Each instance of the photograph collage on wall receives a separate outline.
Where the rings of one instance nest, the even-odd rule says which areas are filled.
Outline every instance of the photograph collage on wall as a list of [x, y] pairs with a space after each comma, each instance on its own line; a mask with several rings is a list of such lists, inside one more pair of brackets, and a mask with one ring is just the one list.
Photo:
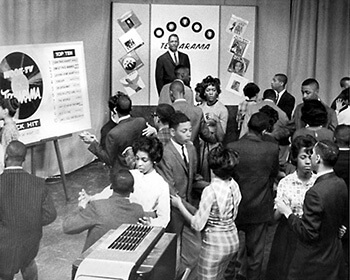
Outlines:
[[144, 45], [144, 41], [139, 34], [136, 29], [137, 27], [141, 26], [141, 22], [137, 16], [133, 11], [128, 11], [121, 16], [118, 20], [120, 26], [124, 32], [124, 34], [118, 38], [121, 44], [126, 52], [126, 54], [119, 59], [120, 64], [123, 69], [127, 75], [120, 80], [120, 82], [123, 86], [127, 94], [130, 96], [138, 92], [143, 89], [145, 85], [142, 79], [137, 70], [144, 66], [144, 65], [141, 59], [137, 54], [136, 50]]
[[248, 79], [244, 78], [245, 74], [247, 71], [250, 62], [245, 56], [250, 44], [250, 40], [243, 37], [249, 23], [248, 20], [243, 19], [237, 16], [232, 14], [230, 19], [226, 28], [226, 32], [232, 36], [229, 47], [228, 51], [232, 56], [228, 66], [227, 71], [231, 73], [229, 81], [225, 89], [240, 96], [244, 95], [243, 94], [243, 87], [248, 83]]

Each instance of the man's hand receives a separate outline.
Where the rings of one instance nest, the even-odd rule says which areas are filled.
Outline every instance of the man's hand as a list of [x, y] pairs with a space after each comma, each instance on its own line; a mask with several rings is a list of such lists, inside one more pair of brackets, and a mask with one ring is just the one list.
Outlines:
[[92, 142], [97, 141], [97, 140], [96, 136], [86, 131], [85, 131], [80, 134], [79, 135], [79, 136], [83, 142], [87, 144], [91, 144]]
[[155, 128], [148, 123], [146, 123], [147, 127], [148, 128], [143, 129], [142, 134], [142, 136], [147, 136], [145, 137], [153, 136], [157, 135], [157, 131], [156, 128]]
[[338, 112], [345, 107], [346, 107], [346, 105], [342, 99], [337, 99], [336, 102], [336, 111]]
[[338, 236], [340, 239], [345, 235], [347, 229], [343, 224], [339, 229]]
[[280, 213], [285, 215], [288, 218], [291, 213], [292, 215], [292, 211], [288, 205], [281, 199], [276, 198], [275, 201], [275, 207]]
[[91, 201], [91, 196], [87, 194], [85, 190], [83, 188], [80, 193], [79, 191], [78, 203], [78, 207], [84, 209], [85, 209], [87, 204]]

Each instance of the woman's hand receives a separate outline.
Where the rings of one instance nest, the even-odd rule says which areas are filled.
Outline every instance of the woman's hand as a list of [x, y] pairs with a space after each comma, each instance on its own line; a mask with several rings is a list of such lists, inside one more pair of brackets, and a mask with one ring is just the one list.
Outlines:
[[179, 208], [182, 203], [181, 197], [177, 195], [170, 195], [171, 203], [172, 206], [178, 208]]
[[145, 217], [139, 218], [139, 220], [138, 224], [144, 225], [146, 226], [150, 226], [151, 224], [151, 218], [149, 217], [143, 216]]

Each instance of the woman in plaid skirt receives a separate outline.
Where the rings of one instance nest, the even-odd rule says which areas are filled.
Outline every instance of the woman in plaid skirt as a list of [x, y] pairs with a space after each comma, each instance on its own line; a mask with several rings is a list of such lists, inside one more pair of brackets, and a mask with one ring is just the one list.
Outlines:
[[190, 214], [184, 206], [179, 196], [171, 196], [171, 201], [173, 206], [178, 208], [182, 214], [195, 230], [202, 232], [202, 243], [198, 266], [198, 279], [222, 279], [229, 261], [237, 255], [239, 244], [238, 233], [234, 221], [237, 215], [238, 207], [241, 199], [241, 195], [238, 184], [231, 178], [232, 171], [234, 167], [238, 162], [238, 155], [235, 151], [218, 146], [212, 149], [209, 154], [209, 166], [212, 170], [215, 176], [211, 181], [211, 184], [204, 189], [201, 198], [198, 210], [194, 216]]

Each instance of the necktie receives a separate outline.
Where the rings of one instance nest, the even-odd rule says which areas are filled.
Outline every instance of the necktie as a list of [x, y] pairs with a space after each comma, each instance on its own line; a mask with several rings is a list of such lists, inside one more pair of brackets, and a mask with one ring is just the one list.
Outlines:
[[174, 54], [174, 60], [176, 65], [178, 65], [178, 62], [177, 57], [175, 51]]
[[187, 158], [184, 151], [184, 145], [182, 145], [182, 155], [186, 166], [188, 166], [188, 163]]

